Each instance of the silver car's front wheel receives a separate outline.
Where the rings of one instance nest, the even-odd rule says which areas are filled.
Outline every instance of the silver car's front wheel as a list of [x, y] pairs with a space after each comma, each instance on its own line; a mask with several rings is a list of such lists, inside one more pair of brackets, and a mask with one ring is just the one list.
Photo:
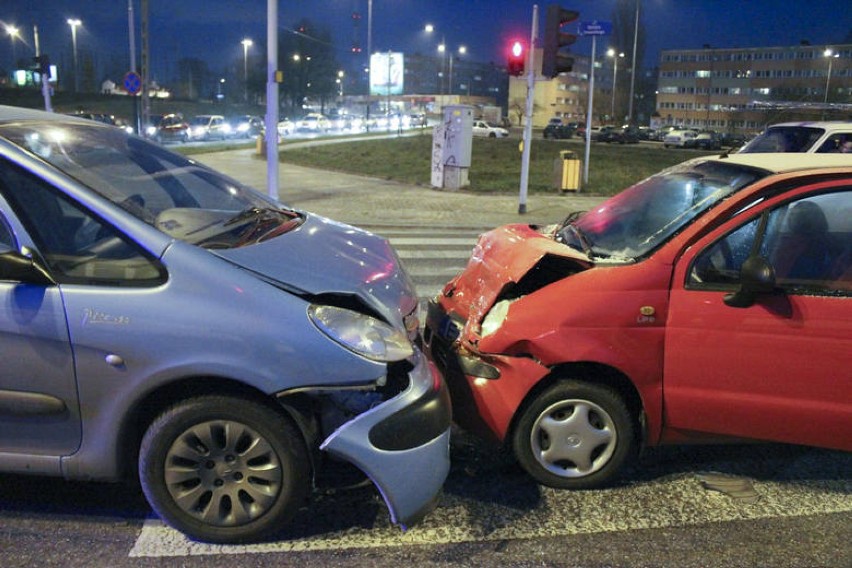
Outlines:
[[140, 447], [140, 477], [145, 494], [154, 509], [166, 522], [195, 539], [221, 543], [257, 541], [283, 525], [303, 502], [308, 492], [310, 475], [307, 455], [301, 436], [288, 419], [265, 406], [246, 399], [210, 396], [188, 400], [167, 410], [151, 424]]
[[556, 488], [583, 489], [603, 486], [612, 481], [635, 451], [636, 441], [634, 421], [626, 405], [615, 391], [602, 385], [571, 381], [563, 381], [552, 386], [532, 401], [520, 417], [513, 439], [516, 456], [523, 467], [541, 483]]

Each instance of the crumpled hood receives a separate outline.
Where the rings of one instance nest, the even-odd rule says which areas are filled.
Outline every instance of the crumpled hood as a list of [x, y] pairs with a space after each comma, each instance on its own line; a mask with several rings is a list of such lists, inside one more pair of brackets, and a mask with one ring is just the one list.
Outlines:
[[508, 286], [519, 282], [545, 257], [550, 255], [575, 262], [579, 271], [592, 265], [585, 255], [540, 233], [533, 227], [523, 224], [499, 227], [482, 235], [474, 249], [465, 270], [445, 287], [443, 294], [453, 296], [453, 307], [468, 306], [468, 313], [459, 315], [470, 321], [479, 321]]
[[237, 265], [312, 294], [333, 294], [356, 295], [401, 330], [405, 329], [403, 318], [416, 309], [418, 301], [413, 283], [401, 265], [395, 252], [387, 240], [372, 233], [319, 216], [307, 213], [305, 222], [296, 229], [264, 242], [237, 248], [210, 251]]

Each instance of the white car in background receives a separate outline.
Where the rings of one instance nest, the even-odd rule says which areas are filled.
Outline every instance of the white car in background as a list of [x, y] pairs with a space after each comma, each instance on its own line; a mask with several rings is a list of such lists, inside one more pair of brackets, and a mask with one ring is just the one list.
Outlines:
[[480, 120], [473, 121], [473, 135], [477, 136], [493, 138], [499, 138], [508, 137], [509, 133], [508, 130], [497, 125]]
[[791, 152], [802, 153], [852, 153], [852, 121], [814, 121], [812, 122], [796, 122], [782, 123], [769, 126], [765, 131], [753, 139], [741, 149], [739, 153]]
[[693, 140], [697, 137], [699, 131], [692, 129], [685, 129], [681, 130], [673, 130], [666, 134], [663, 140], [664, 148], [675, 147], [682, 147], [689, 146]]

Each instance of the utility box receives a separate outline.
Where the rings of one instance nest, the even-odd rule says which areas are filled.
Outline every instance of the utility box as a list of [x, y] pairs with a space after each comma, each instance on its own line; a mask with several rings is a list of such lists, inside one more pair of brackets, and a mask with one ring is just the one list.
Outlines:
[[580, 190], [580, 172], [582, 168], [582, 163], [574, 151], [560, 151], [560, 157], [554, 161], [553, 179], [554, 186], [562, 192]]
[[465, 105], [444, 106], [442, 123], [436, 127], [433, 133], [432, 163], [431, 182], [433, 187], [444, 189], [458, 189], [469, 185], [469, 171], [471, 163], [472, 149], [472, 128], [474, 107]]

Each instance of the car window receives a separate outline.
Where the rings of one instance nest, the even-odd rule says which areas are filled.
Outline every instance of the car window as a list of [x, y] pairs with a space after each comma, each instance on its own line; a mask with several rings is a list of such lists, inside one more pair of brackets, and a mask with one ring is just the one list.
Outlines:
[[788, 202], [768, 212], [766, 228], [762, 235], [758, 231], [760, 218], [755, 219], [729, 234], [709, 247], [697, 257], [689, 274], [689, 286], [693, 288], [726, 288], [739, 283], [739, 272], [743, 263], [753, 251], [770, 262], [775, 272], [776, 284], [790, 293], [852, 293], [852, 189]]
[[165, 279], [165, 272], [156, 259], [114, 228], [102, 221], [38, 178], [6, 162], [0, 162], [0, 192], [12, 206], [16, 214], [32, 238], [38, 251], [55, 280], [60, 283], [93, 284], [119, 286], [150, 286], [162, 283]]
[[791, 152], [795, 153], [808, 151], [826, 131], [821, 128], [798, 126], [771, 127], [754, 139], [739, 152], [744, 153]]
[[15, 239], [11, 230], [2, 214], [0, 214], [0, 248], [15, 248]]

